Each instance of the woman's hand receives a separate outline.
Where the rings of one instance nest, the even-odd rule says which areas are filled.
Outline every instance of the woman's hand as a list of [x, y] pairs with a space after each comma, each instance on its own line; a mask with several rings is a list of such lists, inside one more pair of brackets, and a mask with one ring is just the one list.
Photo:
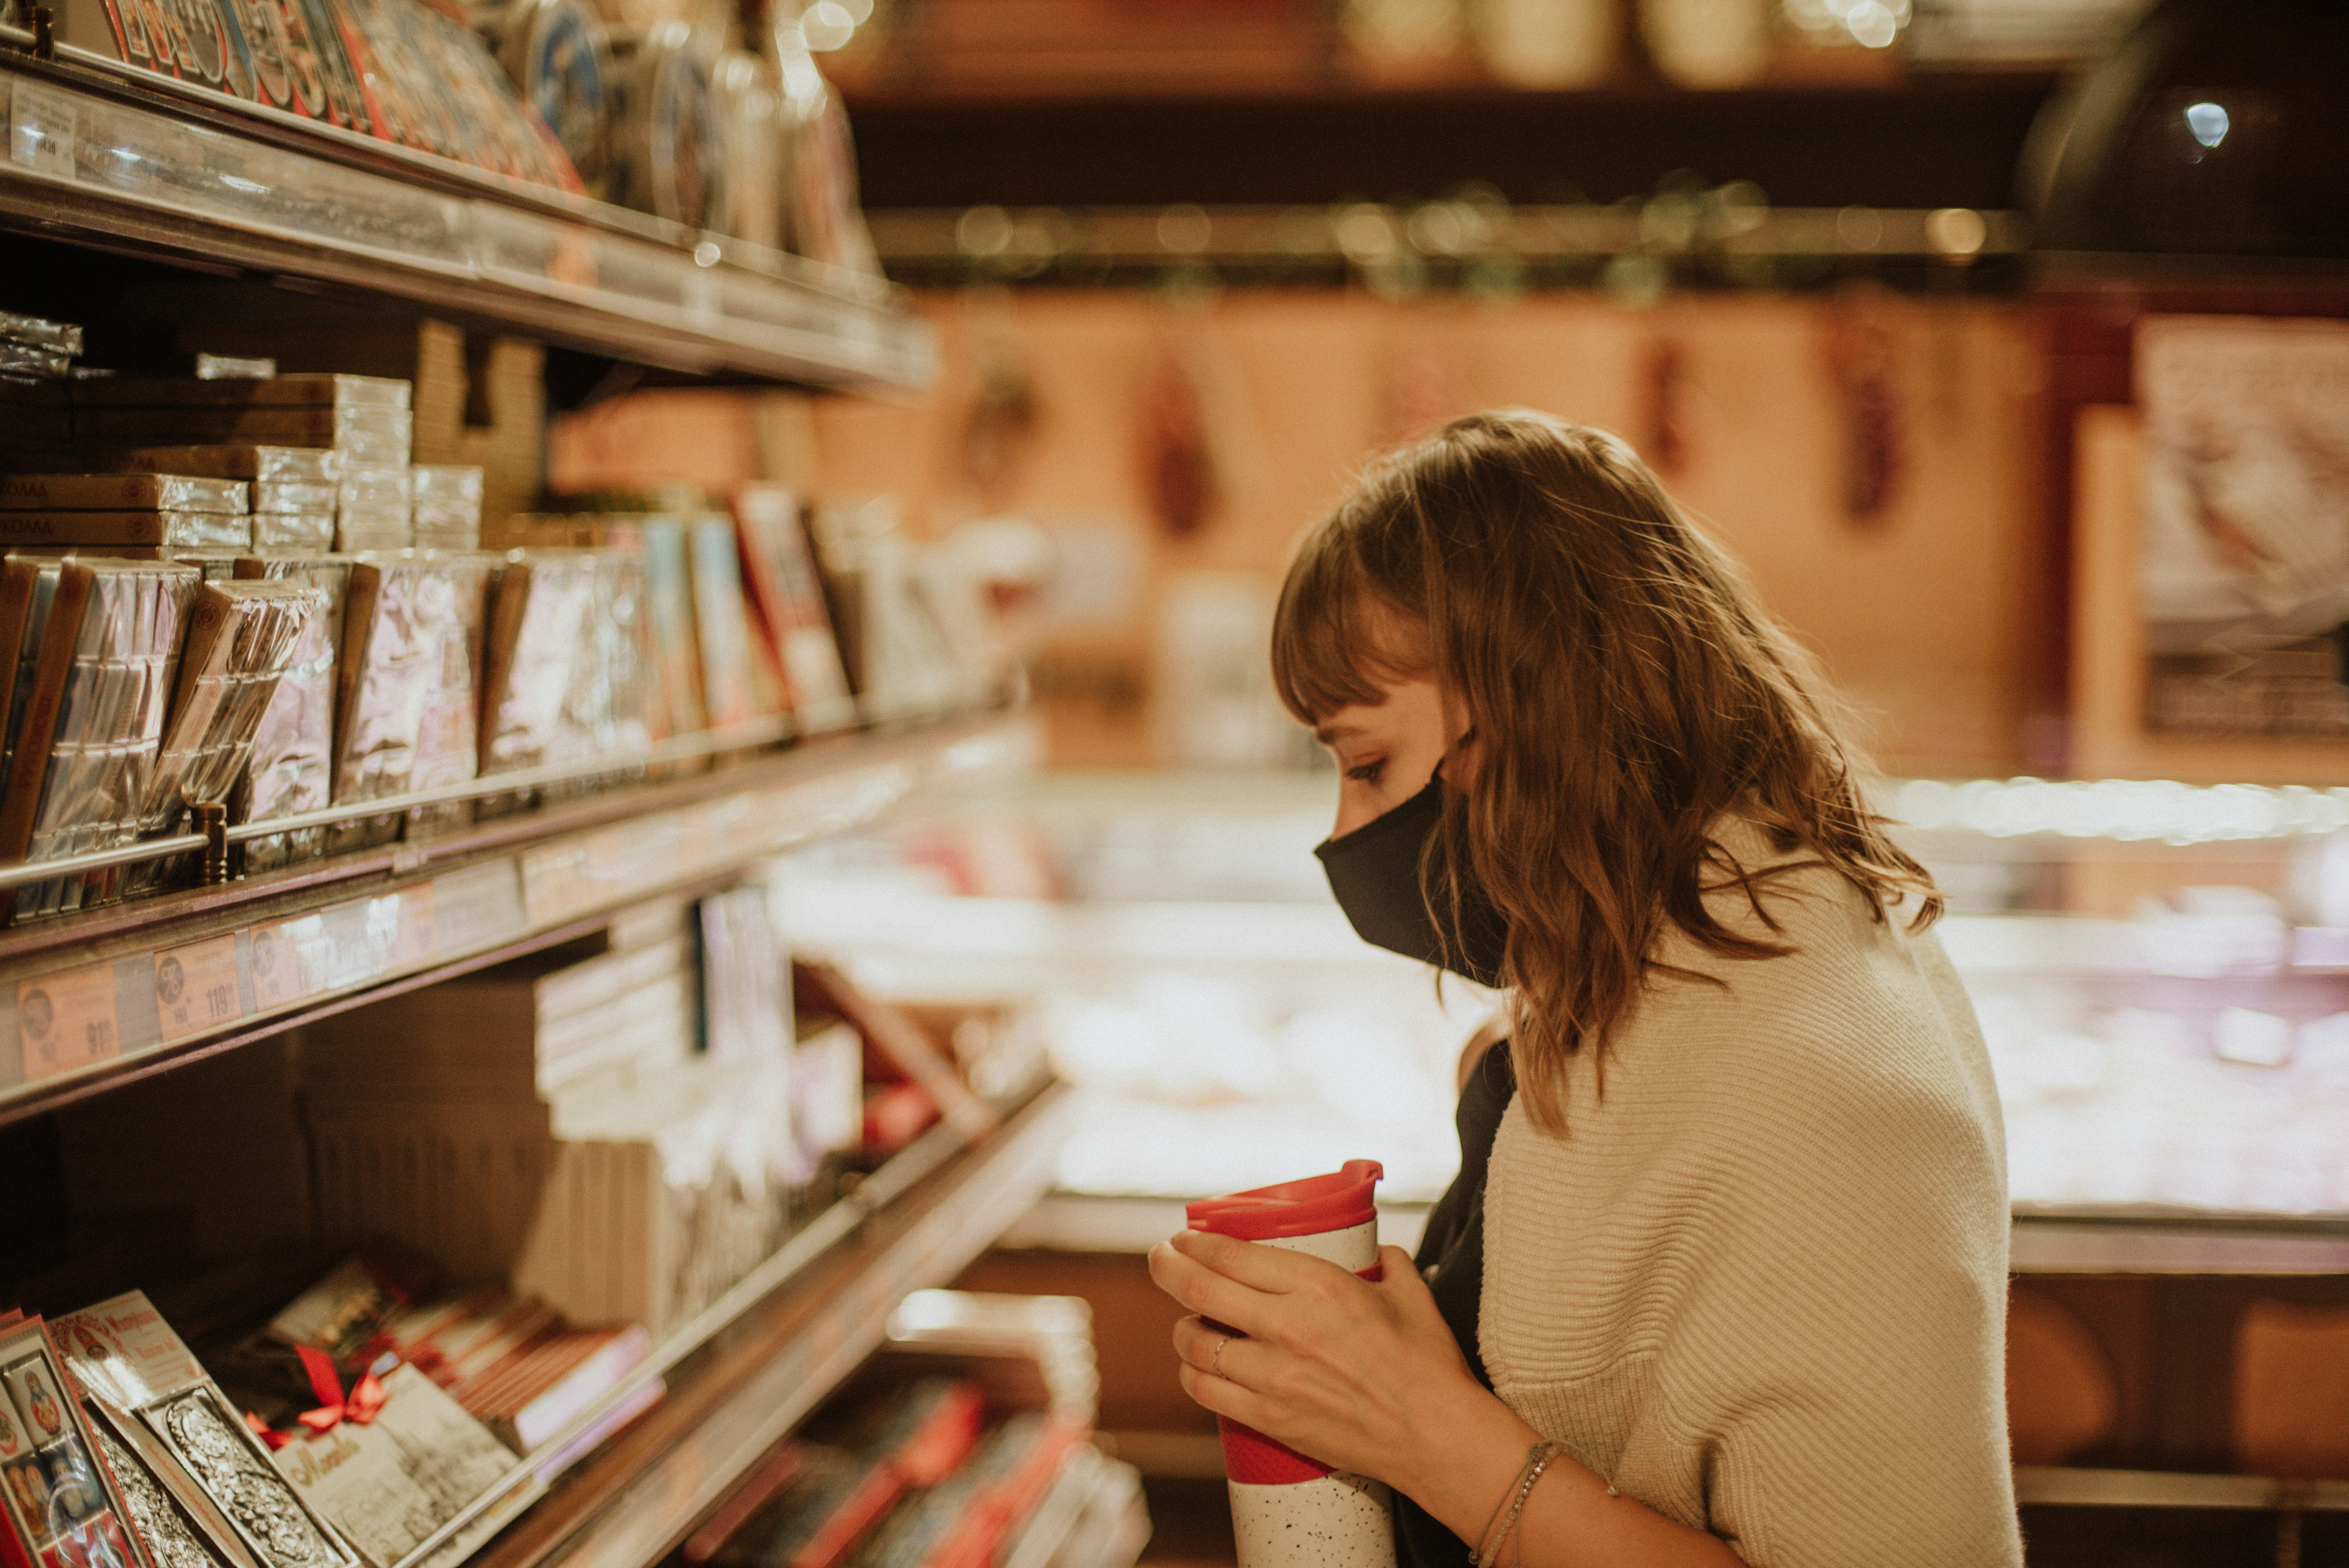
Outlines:
[[1177, 1324], [1174, 1336], [1185, 1391], [1208, 1410], [1234, 1418], [1327, 1465], [1413, 1491], [1435, 1454], [1474, 1425], [1487, 1424], [1506, 1408], [1474, 1379], [1424, 1282], [1401, 1248], [1381, 1248], [1383, 1279], [1371, 1283], [1324, 1259], [1202, 1232], [1185, 1231], [1152, 1251], [1149, 1267], [1157, 1284], [1195, 1314]]

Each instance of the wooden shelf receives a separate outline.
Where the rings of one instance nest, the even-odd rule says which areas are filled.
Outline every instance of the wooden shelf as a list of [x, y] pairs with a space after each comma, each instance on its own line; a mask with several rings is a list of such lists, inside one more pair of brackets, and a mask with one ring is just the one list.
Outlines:
[[155, 258], [212, 273], [243, 271], [416, 303], [567, 346], [681, 372], [738, 376], [828, 389], [918, 391], [935, 378], [935, 338], [886, 284], [595, 201], [541, 189], [119, 66], [78, 49], [42, 60], [0, 44], [0, 126], [8, 129], [8, 156], [0, 159], [0, 229]]
[[1059, 1143], [1076, 1102], [1071, 1090], [1053, 1085], [1003, 1124], [872, 1214], [851, 1238], [736, 1317], [669, 1373], [666, 1400], [566, 1476], [471, 1562], [475, 1568], [645, 1568], [666, 1556], [729, 1493], [749, 1469], [882, 1344], [889, 1314], [905, 1294], [952, 1280], [1050, 1187]]
[[566, 940], [594, 928], [607, 911], [650, 895], [695, 888], [749, 863], [819, 837], [867, 826], [912, 800], [939, 797], [1027, 765], [1036, 744], [1026, 721], [999, 715], [924, 723], [895, 732], [833, 738], [728, 761], [695, 777], [617, 790], [574, 805], [498, 820], [461, 833], [317, 861], [286, 873], [67, 916], [0, 934], [0, 1125], [319, 1017]]

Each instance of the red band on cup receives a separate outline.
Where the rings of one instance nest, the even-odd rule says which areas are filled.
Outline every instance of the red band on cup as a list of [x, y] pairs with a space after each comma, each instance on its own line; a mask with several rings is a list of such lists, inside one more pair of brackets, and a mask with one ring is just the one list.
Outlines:
[[1221, 1416], [1218, 1420], [1227, 1480], [1246, 1484], [1263, 1485], [1295, 1484], [1320, 1480], [1332, 1472], [1330, 1468], [1299, 1454], [1248, 1427]]

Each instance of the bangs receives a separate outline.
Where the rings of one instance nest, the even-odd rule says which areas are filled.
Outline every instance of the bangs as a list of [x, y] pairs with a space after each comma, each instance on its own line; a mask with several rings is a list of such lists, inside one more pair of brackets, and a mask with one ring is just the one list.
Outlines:
[[1375, 705], [1384, 699], [1386, 684], [1419, 673], [1422, 662], [1391, 646], [1397, 613], [1388, 610], [1343, 542], [1344, 530], [1325, 523], [1309, 541], [1289, 571], [1278, 602], [1271, 643], [1271, 665], [1276, 691], [1292, 717], [1309, 727], [1355, 703]]

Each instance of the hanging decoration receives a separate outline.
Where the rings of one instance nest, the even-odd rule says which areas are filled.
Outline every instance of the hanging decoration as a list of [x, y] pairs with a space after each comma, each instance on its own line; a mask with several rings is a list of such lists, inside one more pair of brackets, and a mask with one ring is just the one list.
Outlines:
[[1643, 347], [1640, 372], [1641, 425], [1638, 449], [1650, 468], [1663, 478], [1671, 479], [1684, 468], [1687, 454], [1684, 414], [1687, 366], [1685, 347], [1675, 338], [1660, 335], [1651, 338]]
[[1906, 477], [1909, 414], [1900, 383], [1899, 342], [1888, 305], [1868, 294], [1853, 293], [1841, 299], [1828, 311], [1825, 346], [1828, 375], [1835, 392], [1841, 431], [1840, 497], [1843, 513], [1851, 526], [1868, 531], [1886, 525]]

